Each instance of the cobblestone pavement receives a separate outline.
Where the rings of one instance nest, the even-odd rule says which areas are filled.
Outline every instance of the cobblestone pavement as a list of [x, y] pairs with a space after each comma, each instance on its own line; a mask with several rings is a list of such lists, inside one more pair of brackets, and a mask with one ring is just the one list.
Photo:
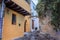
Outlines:
[[27, 34], [24, 35], [24, 37], [16, 39], [14, 40], [57, 40], [57, 38], [53, 37], [48, 34], [43, 34], [38, 31], [34, 31], [36, 32], [31, 32]]

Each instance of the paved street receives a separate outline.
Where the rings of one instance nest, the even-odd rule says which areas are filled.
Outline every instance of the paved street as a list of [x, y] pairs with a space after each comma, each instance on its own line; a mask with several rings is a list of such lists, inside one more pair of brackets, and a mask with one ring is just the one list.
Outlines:
[[38, 32], [31, 32], [25, 35], [24, 37], [16, 39], [14, 40], [57, 40], [57, 38], [53, 37], [48, 34], [44, 34], [37, 31]]

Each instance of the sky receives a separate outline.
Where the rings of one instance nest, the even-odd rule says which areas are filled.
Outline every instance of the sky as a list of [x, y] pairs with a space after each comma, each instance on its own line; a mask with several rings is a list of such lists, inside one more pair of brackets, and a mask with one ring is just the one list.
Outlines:
[[39, 0], [32, 0], [37, 6], [38, 1]]

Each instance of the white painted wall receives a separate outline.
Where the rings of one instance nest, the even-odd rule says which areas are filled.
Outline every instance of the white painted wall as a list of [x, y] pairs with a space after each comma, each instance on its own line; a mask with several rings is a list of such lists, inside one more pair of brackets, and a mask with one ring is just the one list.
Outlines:
[[[39, 29], [39, 18], [35, 17], [31, 18], [31, 31], [35, 31], [35, 29], [36, 27], [38, 31]], [[34, 20], [34, 29], [32, 29], [32, 20]]]
[[[39, 29], [39, 18], [34, 16], [38, 16], [38, 15], [35, 9], [37, 4], [37, 1], [39, 0], [31, 0], [30, 7], [31, 5], [31, 16], [33, 16], [35, 17], [31, 17], [31, 31], [35, 31], [35, 29], [36, 27], [38, 31]], [[32, 29], [32, 20], [34, 20], [34, 29]]]
[[[39, 29], [39, 18], [35, 17], [31, 17], [31, 31], [35, 31], [36, 26], [38, 31]], [[37, 0], [31, 0], [31, 5], [30, 3], [31, 9], [31, 16], [38, 16], [38, 14], [35, 9], [36, 8]], [[32, 29], [32, 20], [34, 20], [34, 29]], [[35, 3], [35, 1], [36, 1], [36, 2]]]

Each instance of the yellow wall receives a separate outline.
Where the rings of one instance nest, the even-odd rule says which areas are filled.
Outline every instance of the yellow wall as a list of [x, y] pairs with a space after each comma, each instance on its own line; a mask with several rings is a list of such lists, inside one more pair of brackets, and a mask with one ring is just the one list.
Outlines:
[[[20, 14], [19, 14], [16, 12], [9, 9], [9, 12], [7, 14], [7, 9], [6, 7], [5, 13], [3, 25], [3, 29], [2, 36], [2, 40], [11, 40], [17, 37], [22, 37], [24, 34], [24, 16]], [[16, 14], [16, 25], [12, 25], [12, 14]], [[19, 26], [19, 22], [21, 25], [22, 26]]]

